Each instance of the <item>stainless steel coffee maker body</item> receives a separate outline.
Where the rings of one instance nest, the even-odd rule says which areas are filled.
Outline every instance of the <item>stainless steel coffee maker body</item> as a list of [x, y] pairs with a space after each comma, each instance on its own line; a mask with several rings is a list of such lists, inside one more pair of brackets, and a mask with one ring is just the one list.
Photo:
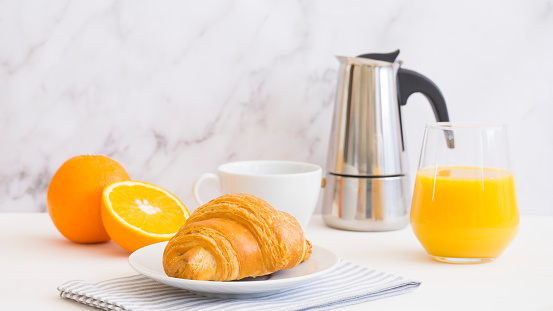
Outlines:
[[341, 229], [361, 231], [377, 231], [396, 230], [404, 227], [409, 223], [410, 201], [410, 188], [400, 108], [412, 93], [422, 92], [430, 101], [438, 121], [449, 121], [444, 99], [439, 90], [431, 81], [416, 72], [401, 68], [401, 62], [395, 60], [400, 51], [388, 54], [367, 54], [356, 57], [338, 57], [340, 64], [337, 93], [329, 147], [323, 205], [323, 217], [327, 225]]

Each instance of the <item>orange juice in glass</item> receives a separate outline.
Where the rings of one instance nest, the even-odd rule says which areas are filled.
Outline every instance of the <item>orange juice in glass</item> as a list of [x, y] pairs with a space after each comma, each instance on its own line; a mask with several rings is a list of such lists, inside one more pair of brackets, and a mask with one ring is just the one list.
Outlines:
[[428, 253], [437, 260], [450, 263], [481, 263], [491, 261], [499, 256], [516, 236], [518, 229], [519, 217], [514, 177], [510, 170], [505, 126], [484, 126], [448, 123], [427, 124], [416, 180], [411, 210], [411, 225], [416, 236]]

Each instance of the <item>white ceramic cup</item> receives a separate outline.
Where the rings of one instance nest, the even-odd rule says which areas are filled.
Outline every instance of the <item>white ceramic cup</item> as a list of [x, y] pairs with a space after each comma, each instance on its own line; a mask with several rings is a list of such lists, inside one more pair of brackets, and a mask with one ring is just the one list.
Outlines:
[[218, 167], [218, 174], [204, 173], [195, 180], [193, 187], [193, 194], [198, 204], [202, 205], [206, 202], [200, 198], [199, 191], [201, 183], [207, 180], [211, 180], [215, 183], [217, 188], [222, 194], [237, 193], [245, 193], [254, 195], [264, 200], [276, 209], [286, 212], [296, 218], [304, 230], [316, 207], [322, 182], [322, 167], [312, 164], [299, 162], [283, 161], [253, 160], [255, 161], [242, 161], [223, 164]]

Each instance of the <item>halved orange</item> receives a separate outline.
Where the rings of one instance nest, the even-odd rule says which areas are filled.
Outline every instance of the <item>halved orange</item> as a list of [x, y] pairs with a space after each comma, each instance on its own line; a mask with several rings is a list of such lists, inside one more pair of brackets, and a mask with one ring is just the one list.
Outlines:
[[102, 195], [102, 206], [101, 215], [104, 226], [111, 239], [120, 246], [132, 252], [142, 247], [155, 243], [169, 240], [180, 228], [191, 215], [183, 203], [174, 195], [159, 186], [139, 181], [118, 181], [110, 184], [104, 188]]

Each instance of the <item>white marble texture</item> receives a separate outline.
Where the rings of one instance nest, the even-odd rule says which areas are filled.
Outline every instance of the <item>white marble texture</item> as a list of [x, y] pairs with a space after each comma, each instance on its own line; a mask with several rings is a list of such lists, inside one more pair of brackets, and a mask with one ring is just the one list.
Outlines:
[[[370, 52], [387, 52], [400, 48], [404, 67], [421, 72], [437, 83], [445, 95], [452, 120], [505, 123], [510, 125], [512, 167], [516, 175], [521, 214], [553, 215], [552, 181], [553, 165], [553, 1], [442, 1], [422, 0], [360, 1], [126, 1], [0, 0], [0, 197], [0, 212], [37, 212], [46, 210], [46, 192], [50, 178], [61, 164], [71, 156], [88, 153], [109, 155], [125, 166], [132, 178], [160, 185], [175, 193], [192, 210], [197, 206], [192, 197], [191, 186], [197, 176], [227, 161], [253, 159], [285, 159], [325, 164], [338, 65], [333, 55], [355, 55]], [[411, 172], [415, 172], [425, 123], [434, 121], [430, 106], [421, 95], [414, 95], [402, 110]]]

